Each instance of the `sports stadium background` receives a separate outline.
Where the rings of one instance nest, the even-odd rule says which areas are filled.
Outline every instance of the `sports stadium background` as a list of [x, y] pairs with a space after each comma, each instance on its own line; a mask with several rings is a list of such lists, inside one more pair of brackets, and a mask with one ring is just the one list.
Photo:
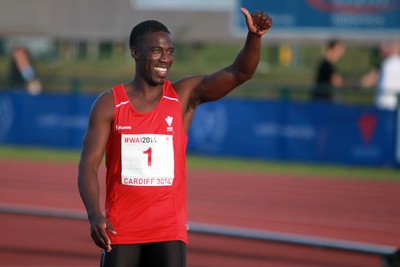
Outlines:
[[[157, 18], [169, 26], [175, 40], [182, 44], [192, 45], [201, 42], [239, 43], [245, 36], [245, 26], [239, 7], [244, 6], [251, 10], [260, 9], [268, 10], [274, 20], [274, 27], [263, 41], [278, 43], [318, 43], [322, 45], [327, 39], [335, 37], [351, 43], [375, 45], [384, 40], [394, 39], [398, 36], [400, 24], [400, 11], [398, 1], [299, 1], [282, 4], [259, 1], [122, 1], [49, 1], [41, 0], [16, 2], [3, 0], [0, 19], [0, 28], [3, 54], [10, 50], [13, 43], [23, 42], [39, 54], [56, 50], [59, 57], [85, 50], [87, 54], [101, 54], [107, 42], [111, 53], [121, 43], [126, 45], [126, 39], [132, 25], [146, 18]], [[269, 159], [389, 166], [396, 166], [400, 160], [399, 127], [395, 111], [377, 110], [370, 102], [366, 104], [360, 101], [323, 104], [285, 100], [285, 90], [281, 86], [278, 99], [274, 97], [256, 100], [247, 98], [227, 99], [202, 106], [196, 115], [190, 135], [188, 152], [218, 155], [241, 156]], [[58, 73], [56, 82], [51, 85], [52, 89], [38, 96], [22, 95], [11, 88], [1, 91], [1, 121], [0, 142], [6, 144], [38, 145], [79, 148], [90, 106], [99, 91], [91, 92], [90, 96], [79, 94], [79, 80], [66, 81], [62, 74]], [[296, 47], [280, 46], [277, 52], [280, 63], [295, 61]], [[274, 79], [268, 77], [256, 86], [267, 92], [273, 86]], [[56, 87], [65, 87], [66, 82], [71, 89], [67, 95], [53, 95]], [[366, 93], [354, 90], [359, 99]], [[7, 89], [5, 80], [6, 72], [3, 76], [3, 89]], [[267, 50], [267, 55], [275, 52]], [[94, 75], [93, 80], [101, 79]]]
[[[78, 65], [80, 60], [88, 61], [115, 53], [129, 59], [125, 45], [131, 26], [147, 18], [157, 18], [169, 26], [174, 38], [183, 47], [190, 46], [189, 53], [201, 53], [201, 49], [206, 43], [241, 44], [244, 37], [243, 22], [237, 8], [244, 6], [250, 9], [264, 9], [270, 13], [275, 24], [268, 37], [263, 39], [268, 57], [281, 65], [291, 64], [301, 68], [306, 47], [323, 46], [326, 40], [333, 37], [340, 38], [353, 47], [347, 54], [378, 45], [381, 41], [398, 38], [400, 26], [400, 7], [398, 1], [309, 0], [305, 1], [289, 0], [285, 1], [183, 0], [156, 1], [136, 0], [73, 0], [65, 1], [43, 0], [0, 0], [0, 56], [3, 60], [0, 69], [4, 74], [0, 79], [0, 146], [30, 146], [63, 149], [79, 149], [86, 125], [89, 108], [99, 91], [83, 89], [82, 81], [61, 72], [48, 74], [45, 84], [50, 84], [41, 94], [32, 95], [20, 89], [7, 86], [6, 78], [8, 54], [14, 43], [23, 43], [37, 56], [56, 60], [65, 60]], [[288, 86], [278, 85], [272, 78], [249, 83], [249, 87], [258, 86], [262, 91], [277, 90], [276, 95], [259, 96], [235, 95], [200, 107], [194, 119], [189, 136], [188, 152], [194, 154], [317, 164], [324, 163], [381, 168], [398, 168], [400, 161], [400, 126], [399, 111], [378, 110], [370, 101], [359, 101], [366, 94], [353, 87], [346, 89], [352, 96], [342, 95], [344, 101], [329, 103], [314, 103], [304, 99], [305, 92], [296, 87], [297, 80]], [[399, 225], [398, 207], [399, 181], [383, 183], [361, 181], [334, 180], [311, 177], [287, 177], [270, 174], [239, 177], [234, 173], [229, 173], [227, 178], [221, 173], [206, 174], [190, 170], [189, 175], [195, 178], [189, 185], [189, 203], [192, 207], [191, 218], [226, 225], [236, 225], [267, 230], [278, 230], [315, 236], [340, 238], [349, 241], [363, 241], [398, 247]], [[49, 167], [35, 163], [25, 163], [23, 168], [17, 163], [7, 160], [0, 160], [2, 168], [0, 178], [4, 187], [0, 198], [3, 222], [24, 234], [9, 237], [14, 241], [1, 247], [4, 255], [37, 256], [58, 247], [64, 252], [50, 253], [53, 257], [78, 259], [71, 266], [80, 266], [79, 262], [97, 262], [96, 252], [85, 253], [90, 240], [83, 240], [79, 252], [67, 250], [72, 246], [62, 246], [56, 241], [42, 240], [42, 247], [28, 247], [30, 231], [21, 221], [31, 221], [41, 236], [53, 225], [72, 226], [81, 239], [88, 238], [86, 229], [73, 219], [82, 218], [82, 205], [72, 193], [76, 188], [71, 178], [75, 165], [53, 165]], [[370, 258], [350, 260], [344, 265], [331, 260], [324, 261], [323, 257], [346, 258], [350, 255], [327, 255], [320, 249], [294, 252], [300, 259], [290, 255], [287, 245], [266, 246], [253, 240], [244, 245], [231, 240], [206, 240], [207, 245], [201, 246], [195, 241], [209, 238], [201, 236], [193, 239], [196, 252], [192, 254], [191, 266], [222, 266], [229, 261], [232, 266], [265, 266], [262, 262], [281, 262], [273, 266], [361, 266], [377, 266]], [[210, 263], [218, 251], [229, 260]], [[258, 72], [265, 72], [274, 67], [263, 60]], [[30, 187], [32, 176], [45, 186]], [[235, 258], [241, 256], [258, 263], [244, 263]], [[397, 266], [395, 260], [390, 259], [381, 266]], [[213, 181], [220, 181], [212, 192], [207, 185]], [[224, 251], [229, 245], [242, 253]], [[227, 188], [235, 179], [240, 186]], [[90, 79], [104, 81], [94, 74]], [[77, 237], [65, 234], [64, 239]], [[22, 266], [34, 266], [25, 262]], [[51, 191], [59, 197], [50, 196]]]

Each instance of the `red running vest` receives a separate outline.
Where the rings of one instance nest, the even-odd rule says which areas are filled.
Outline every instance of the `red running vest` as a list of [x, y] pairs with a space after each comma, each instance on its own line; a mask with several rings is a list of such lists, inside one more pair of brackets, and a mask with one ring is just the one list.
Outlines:
[[169, 80], [163, 84], [163, 92], [159, 103], [153, 110], [147, 113], [140, 113], [134, 109], [124, 89], [124, 84], [113, 87], [112, 91], [114, 96], [114, 119], [106, 150], [106, 165], [107, 169], [106, 182], [106, 216], [113, 226], [118, 235], [108, 234], [113, 244], [132, 244], [178, 240], [187, 243], [186, 214], [186, 153], [187, 137], [183, 127], [183, 117], [180, 102]]

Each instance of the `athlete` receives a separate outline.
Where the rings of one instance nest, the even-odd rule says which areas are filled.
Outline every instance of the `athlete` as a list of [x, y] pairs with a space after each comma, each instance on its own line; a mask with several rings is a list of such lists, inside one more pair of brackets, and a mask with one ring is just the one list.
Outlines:
[[[186, 266], [187, 229], [186, 224], [186, 181], [185, 166], [187, 135], [196, 107], [202, 103], [219, 99], [247, 80], [251, 79], [260, 59], [261, 38], [273, 24], [271, 18], [264, 12], [256, 11], [251, 14], [244, 8], [241, 9], [249, 29], [244, 46], [232, 64], [210, 75], [199, 75], [186, 77], [173, 84], [166, 78], [173, 62], [174, 50], [169, 31], [165, 25], [157, 21], [152, 20], [141, 22], [132, 29], [129, 42], [132, 56], [136, 64], [135, 75], [132, 81], [126, 84], [122, 84], [100, 94], [91, 108], [88, 125], [84, 138], [79, 166], [78, 183], [80, 194], [86, 208], [91, 228], [91, 235], [96, 245], [103, 249], [101, 266], [160, 267], [175, 267]], [[104, 152], [106, 156], [106, 188], [105, 215], [100, 211], [99, 196], [98, 171]]]

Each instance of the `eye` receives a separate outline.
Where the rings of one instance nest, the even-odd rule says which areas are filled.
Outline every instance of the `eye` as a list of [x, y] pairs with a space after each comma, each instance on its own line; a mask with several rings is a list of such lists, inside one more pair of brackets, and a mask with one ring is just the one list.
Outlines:
[[153, 48], [152, 51], [154, 53], [158, 54], [162, 52], [160, 48], [156, 47], [157, 48]]
[[174, 49], [170, 49], [168, 52], [168, 54], [173, 55], [174, 53]]

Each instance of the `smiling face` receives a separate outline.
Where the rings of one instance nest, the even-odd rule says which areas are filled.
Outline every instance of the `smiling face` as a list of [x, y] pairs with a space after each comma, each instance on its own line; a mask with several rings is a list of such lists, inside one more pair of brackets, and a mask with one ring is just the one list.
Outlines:
[[174, 50], [170, 36], [167, 32], [160, 32], [147, 33], [143, 38], [141, 43], [136, 47], [132, 47], [131, 50], [132, 55], [136, 62], [136, 75], [138, 75], [148, 83], [153, 86], [160, 85], [164, 83], [174, 59], [173, 56]]

